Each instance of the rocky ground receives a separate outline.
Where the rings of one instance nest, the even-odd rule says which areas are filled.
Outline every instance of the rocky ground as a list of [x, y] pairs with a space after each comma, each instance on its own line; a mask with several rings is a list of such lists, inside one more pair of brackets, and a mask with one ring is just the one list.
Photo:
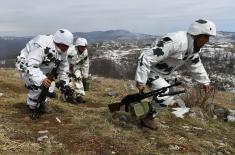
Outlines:
[[0, 69], [0, 154], [82, 154], [91, 155], [100, 154], [104, 155], [119, 154], [121, 155], [126, 154], [189, 154], [211, 154], [215, 155], [230, 154], [235, 154], [235, 124], [231, 121], [227, 121], [228, 116], [233, 116], [232, 112], [227, 113], [230, 110], [235, 110], [235, 93], [217, 92], [203, 100], [203, 96], [193, 95], [184, 97], [186, 105], [190, 105], [190, 111], [184, 115], [184, 118], [178, 118], [172, 114], [172, 108], [168, 107], [160, 114], [156, 121], [159, 127], [158, 131], [154, 131], [141, 127], [138, 120], [123, 112], [118, 112], [115, 117], [107, 110], [107, 104], [118, 101], [124, 96], [137, 91], [133, 89], [132, 81], [126, 80], [118, 80], [99, 77], [95, 78], [91, 81], [91, 87], [87, 94], [87, 104], [77, 105], [62, 102], [58, 99], [50, 100], [47, 106], [47, 111], [38, 121], [32, 121], [28, 116], [25, 106], [25, 100], [27, 92], [17, 72], [11, 69]]

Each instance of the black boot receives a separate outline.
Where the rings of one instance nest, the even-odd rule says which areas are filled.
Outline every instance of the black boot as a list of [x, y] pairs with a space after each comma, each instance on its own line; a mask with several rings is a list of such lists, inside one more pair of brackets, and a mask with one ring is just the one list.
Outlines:
[[85, 103], [86, 103], [86, 100], [81, 96], [77, 96], [76, 98], [76, 102], [78, 103], [82, 103], [80, 104]]
[[40, 106], [36, 108], [33, 109], [31, 108], [27, 105], [27, 110], [28, 108], [30, 118], [33, 120], [37, 120], [40, 116], [41, 114], [45, 113], [45, 103], [41, 104], [40, 105]]
[[55, 92], [48, 92], [47, 97], [52, 98], [56, 98], [57, 96]]

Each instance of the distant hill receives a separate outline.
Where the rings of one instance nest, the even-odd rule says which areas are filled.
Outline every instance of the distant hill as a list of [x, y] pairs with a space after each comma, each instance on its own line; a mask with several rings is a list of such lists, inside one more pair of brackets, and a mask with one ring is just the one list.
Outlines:
[[[151, 35], [134, 33], [124, 30], [111, 30], [107, 31], [103, 31], [83, 32], [77, 32], [73, 33], [75, 38], [79, 37], [83, 37], [87, 39], [89, 43], [101, 42], [103, 41], [122, 40], [137, 40], [151, 38], [155, 36]], [[15, 58], [22, 48], [24, 48], [25, 44], [33, 37], [0, 37], [0, 60], [2, 59], [6, 59]]]
[[74, 34], [75, 38], [79, 37], [83, 37], [87, 39], [90, 42], [95, 42], [104, 41], [121, 40], [142, 39], [147, 39], [145, 38], [153, 37], [153, 35], [149, 35], [145, 34], [134, 33], [124, 30], [111, 30], [107, 31], [102, 31], [84, 32], [75, 32]]
[[0, 60], [3, 59], [8, 59], [16, 57], [16, 56], [25, 45], [30, 39], [31, 38], [21, 37], [0, 37]]
[[[157, 36], [145, 34], [134, 33], [124, 30], [109, 30], [107, 31], [102, 31], [82, 32], [75, 32], [73, 33], [75, 38], [79, 37], [83, 37], [87, 39], [89, 43], [93, 43], [107, 41], [111, 41], [132, 40], [145, 40], [151, 38], [157, 37]], [[0, 37], [0, 60], [4, 59], [8, 59], [15, 58], [20, 51], [25, 45], [32, 37], [16, 37], [12, 36], [14, 37]], [[215, 39], [212, 40], [216, 41], [220, 41], [218, 42], [224, 41], [231, 42], [235, 42], [235, 32], [226, 32], [220, 31]]]

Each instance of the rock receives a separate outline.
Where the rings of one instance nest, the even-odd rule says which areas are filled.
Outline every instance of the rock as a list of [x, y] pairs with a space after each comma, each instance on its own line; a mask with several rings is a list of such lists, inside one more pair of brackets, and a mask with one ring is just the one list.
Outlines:
[[131, 91], [132, 91], [136, 90], [135, 86], [133, 82], [129, 81], [128, 83], [124, 84], [124, 85], [126, 89], [126, 90]]
[[39, 150], [41, 148], [40, 145], [41, 144], [35, 143], [30, 143], [31, 149], [35, 150]]
[[165, 125], [160, 123], [160, 128], [171, 128], [169, 126]]
[[185, 141], [187, 140], [183, 137], [179, 138], [180, 141]]
[[56, 121], [59, 123], [61, 123], [61, 120], [57, 117], [56, 116]]
[[59, 148], [63, 148], [63, 144], [61, 143], [59, 143], [58, 146]]
[[0, 93], [0, 97], [1, 97], [5, 94], [2, 93]]
[[105, 92], [109, 92], [113, 90], [111, 88], [107, 88], [106, 87]]
[[48, 139], [48, 136], [46, 135], [40, 137], [39, 138], [38, 136], [37, 141], [41, 142], [45, 139]]
[[198, 130], [203, 130], [203, 128], [197, 127], [193, 127], [193, 129]]
[[94, 80], [98, 78], [99, 77], [95, 75], [91, 75], [93, 76], [90, 76], [91, 80]]
[[226, 110], [222, 108], [219, 108], [214, 110], [214, 114], [218, 117], [223, 118], [226, 114]]
[[108, 94], [106, 95], [111, 96], [117, 96], [119, 94], [117, 92], [111, 91], [106, 93]]
[[197, 113], [193, 112], [188, 115], [192, 118], [196, 118], [196, 114]]
[[113, 154], [116, 154], [116, 152], [114, 151], [110, 152]]
[[110, 88], [106, 88], [105, 91], [106, 93], [105, 94], [109, 96], [114, 96], [118, 95], [118, 93], [114, 91]]
[[228, 115], [227, 118], [228, 121], [231, 122], [235, 122], [235, 117], [230, 115]]
[[215, 115], [213, 115], [213, 118], [215, 121], [218, 117]]
[[219, 142], [221, 143], [217, 143], [222, 147], [226, 146], [226, 144], [222, 142]]
[[209, 104], [207, 108], [207, 113], [210, 114], [208, 115], [212, 117], [214, 114], [214, 108], [215, 108], [214, 104]]
[[190, 130], [190, 127], [188, 126], [181, 126], [188, 131]]
[[38, 131], [39, 134], [44, 134], [48, 133], [48, 130], [41, 130], [43, 131]]
[[235, 118], [235, 110], [229, 109], [228, 108], [229, 114], [230, 116], [234, 116]]
[[168, 149], [171, 150], [177, 151], [181, 149], [180, 148], [178, 145], [169, 145]]
[[185, 104], [185, 103], [181, 98], [177, 97], [175, 100], [175, 104], [176, 102], [178, 106], [182, 108], [186, 107]]
[[128, 117], [125, 115], [120, 115], [119, 118], [120, 121], [128, 122]]
[[217, 152], [216, 155], [225, 155], [221, 152]]

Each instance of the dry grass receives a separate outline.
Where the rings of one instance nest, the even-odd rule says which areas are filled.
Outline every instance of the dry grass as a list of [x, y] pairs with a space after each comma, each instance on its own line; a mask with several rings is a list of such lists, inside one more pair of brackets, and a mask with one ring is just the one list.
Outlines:
[[[5, 93], [0, 99], [0, 154], [70, 154], [93, 155], [100, 154], [104, 155], [115, 154], [126, 155], [131, 154], [191, 154], [209, 154], [221, 152], [224, 154], [235, 154], [235, 141], [234, 124], [210, 119], [208, 120], [199, 116], [195, 118], [187, 117], [184, 119], [180, 119], [171, 114], [170, 109], [167, 109], [159, 115], [156, 121], [160, 127], [158, 131], [154, 131], [141, 127], [135, 119], [123, 112], [119, 112], [118, 115], [125, 115], [128, 119], [127, 123], [117, 119], [113, 119], [107, 108], [107, 104], [111, 102], [117, 101], [130, 92], [125, 86], [130, 81], [124, 80], [119, 80], [99, 78], [92, 81], [90, 90], [87, 94], [88, 103], [83, 105], [73, 105], [56, 100], [51, 100], [48, 106], [47, 113], [38, 120], [34, 121], [30, 120], [25, 109], [25, 105], [24, 101], [26, 96], [26, 91], [19, 76], [12, 70], [0, 70], [0, 93]], [[37, 138], [42, 135], [37, 132], [41, 130], [48, 130], [48, 139], [38, 143]], [[105, 90], [109, 88], [118, 94], [114, 96], [107, 96]], [[61, 123], [56, 122], [56, 117], [60, 119]], [[214, 100], [217, 101], [216, 97]]]

